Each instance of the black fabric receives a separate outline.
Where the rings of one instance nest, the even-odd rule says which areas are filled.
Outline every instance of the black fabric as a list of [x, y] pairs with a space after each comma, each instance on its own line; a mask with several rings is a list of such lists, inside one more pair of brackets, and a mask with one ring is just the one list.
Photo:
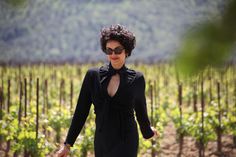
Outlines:
[[[125, 65], [118, 70], [114, 69], [110, 63], [99, 68], [89, 69], [87, 72], [83, 81], [75, 112], [71, 123], [65, 143], [73, 145], [85, 122], [92, 103], [94, 106], [96, 117], [95, 121], [96, 125], [95, 137], [94, 140], [95, 156], [98, 157], [137, 157], [138, 145], [138, 132], [134, 114], [135, 110], [137, 120], [139, 124], [141, 132], [144, 138], [150, 138], [154, 134], [150, 127], [150, 124], [147, 113], [145, 93], [145, 81], [142, 73], [129, 69]], [[107, 87], [112, 75], [117, 73], [120, 75], [120, 83], [114, 97], [108, 96]]]

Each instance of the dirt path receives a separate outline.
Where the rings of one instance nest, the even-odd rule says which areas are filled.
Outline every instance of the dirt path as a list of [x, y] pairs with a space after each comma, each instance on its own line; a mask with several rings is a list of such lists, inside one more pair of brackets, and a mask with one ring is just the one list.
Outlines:
[[[175, 128], [173, 124], [174, 123], [170, 123], [165, 127], [164, 132], [164, 137], [161, 142], [161, 151], [159, 157], [177, 157], [178, 155], [179, 149], [179, 145], [176, 141], [175, 136], [176, 138]], [[216, 142], [209, 142], [207, 147], [205, 151], [205, 156], [208, 157], [236, 157], [236, 148], [233, 149], [232, 138], [232, 136], [226, 135], [228, 136], [223, 136], [222, 140], [223, 146], [223, 154], [220, 154], [216, 152], [217, 148]], [[198, 157], [198, 150], [196, 146], [195, 145], [195, 141], [193, 138], [189, 137], [185, 137], [184, 139], [183, 152], [182, 150], [183, 154], [182, 153], [181, 157]]]

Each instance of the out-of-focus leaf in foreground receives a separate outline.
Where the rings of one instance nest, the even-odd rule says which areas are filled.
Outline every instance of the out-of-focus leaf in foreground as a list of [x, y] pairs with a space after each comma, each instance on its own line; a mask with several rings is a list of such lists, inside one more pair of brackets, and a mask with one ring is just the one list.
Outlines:
[[183, 37], [183, 42], [180, 48], [176, 58], [176, 62], [178, 70], [183, 74], [192, 76], [198, 73], [203, 70], [208, 66], [218, 67], [226, 62], [229, 58], [233, 52], [233, 48], [235, 44], [236, 38], [236, 19], [235, 21], [236, 13], [236, 0], [233, 0], [227, 5], [220, 19], [213, 20], [206, 22], [204, 22], [197, 27], [195, 26], [191, 31], [187, 32], [184, 38]]
[[27, 4], [28, 0], [5, 0], [5, 2], [14, 7], [16, 7], [16, 8], [25, 6]]

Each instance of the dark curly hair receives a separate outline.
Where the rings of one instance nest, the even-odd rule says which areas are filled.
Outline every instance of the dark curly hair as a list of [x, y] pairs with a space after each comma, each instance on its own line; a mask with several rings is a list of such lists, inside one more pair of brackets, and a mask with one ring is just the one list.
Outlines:
[[102, 29], [100, 33], [101, 33], [100, 39], [100, 43], [102, 51], [105, 52], [106, 48], [106, 45], [109, 40], [114, 40], [119, 42], [124, 48], [127, 54], [127, 57], [131, 55], [132, 50], [135, 48], [136, 42], [135, 35], [133, 33], [123, 26], [119, 24], [114, 24], [116, 25], [111, 25], [110, 27], [106, 27]]

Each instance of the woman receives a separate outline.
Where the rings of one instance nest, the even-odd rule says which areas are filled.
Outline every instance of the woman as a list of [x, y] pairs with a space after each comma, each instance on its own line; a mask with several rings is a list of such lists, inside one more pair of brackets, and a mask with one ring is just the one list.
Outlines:
[[91, 104], [94, 104], [96, 119], [96, 127], [94, 143], [95, 157], [137, 157], [139, 139], [137, 127], [134, 114], [135, 110], [137, 120], [139, 124], [141, 132], [144, 138], [148, 139], [158, 134], [154, 128], [150, 127], [150, 124], [147, 113], [145, 95], [145, 81], [142, 73], [130, 69], [125, 66], [126, 58], [130, 56], [133, 49], [134, 49], [136, 41], [134, 34], [121, 25], [117, 24], [101, 30], [100, 44], [103, 51], [107, 56], [109, 64], [98, 68], [88, 70], [85, 76], [81, 89], [76, 108], [68, 134], [63, 147], [58, 152], [58, 157], [65, 157], [69, 153], [70, 147], [72, 147], [85, 122], [89, 112]]

